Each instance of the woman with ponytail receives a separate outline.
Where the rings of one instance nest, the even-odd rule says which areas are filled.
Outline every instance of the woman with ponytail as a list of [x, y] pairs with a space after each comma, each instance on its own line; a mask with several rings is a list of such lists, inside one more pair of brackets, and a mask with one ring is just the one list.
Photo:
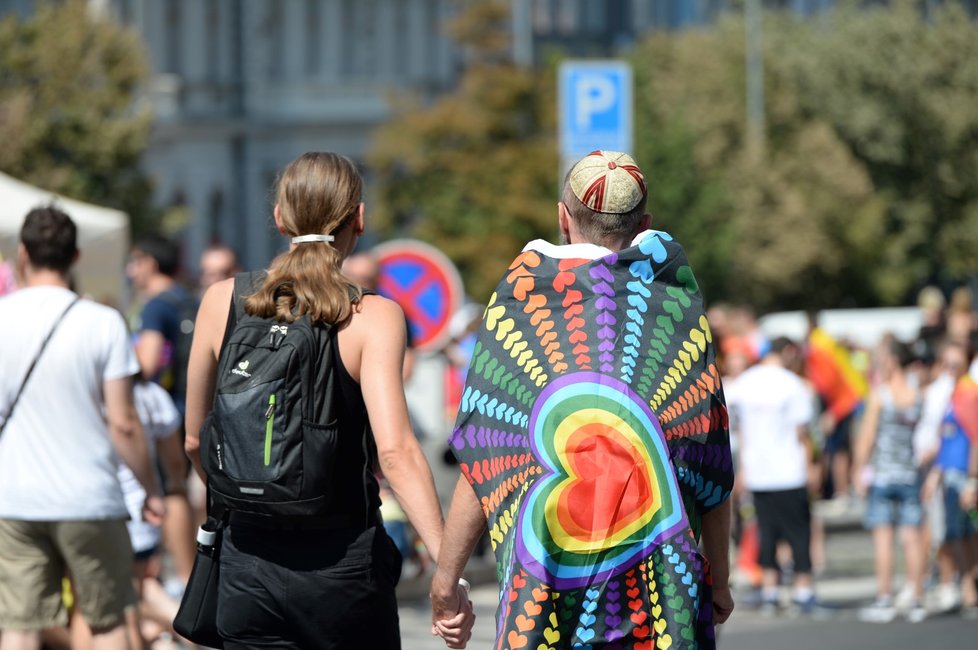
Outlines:
[[[339, 364], [337, 375], [343, 402], [337, 440], [362, 440], [365, 425], [372, 431], [371, 444], [343, 453], [359, 453], [361, 461], [381, 467], [409, 518], [433, 556], [437, 558], [444, 523], [429, 467], [411, 430], [401, 379], [406, 333], [404, 315], [394, 302], [356, 289], [340, 272], [342, 260], [353, 250], [365, 227], [361, 177], [352, 162], [338, 154], [313, 152], [302, 155], [285, 169], [278, 182], [274, 217], [277, 228], [291, 242], [288, 250], [277, 257], [244, 303], [245, 313], [288, 324], [307, 314], [311, 322], [335, 325]], [[277, 647], [313, 648], [400, 648], [395, 589], [401, 561], [378, 519], [355, 528], [307, 528], [301, 525], [264, 525], [232, 516], [221, 550], [221, 579], [218, 602], [218, 627], [226, 648]], [[210, 286], [201, 302], [189, 365], [185, 447], [201, 477], [200, 428], [212, 405], [220, 352], [228, 321], [234, 322], [233, 278]], [[362, 495], [344, 485], [342, 492], [351, 501], [364, 499], [369, 513], [380, 507], [377, 484], [372, 473], [364, 479]], [[457, 638], [447, 639], [452, 647], [464, 647], [473, 619], [470, 608], [457, 616]], [[349, 474], [344, 461], [336, 466], [337, 482]]]

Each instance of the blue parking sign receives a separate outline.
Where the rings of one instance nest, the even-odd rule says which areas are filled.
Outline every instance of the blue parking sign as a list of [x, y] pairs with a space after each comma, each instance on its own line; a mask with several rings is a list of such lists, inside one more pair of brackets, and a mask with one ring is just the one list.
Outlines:
[[630, 65], [624, 61], [592, 60], [571, 60], [562, 63], [559, 70], [558, 112], [560, 127], [560, 151], [562, 158], [575, 159], [599, 149], [632, 152], [632, 75]]

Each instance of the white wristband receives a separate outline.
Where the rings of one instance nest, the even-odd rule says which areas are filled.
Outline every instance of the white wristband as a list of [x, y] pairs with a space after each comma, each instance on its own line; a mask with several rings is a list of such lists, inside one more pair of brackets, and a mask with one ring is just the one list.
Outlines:
[[471, 585], [466, 579], [462, 578], [458, 579], [458, 584], [463, 588], [467, 595], [470, 591]]

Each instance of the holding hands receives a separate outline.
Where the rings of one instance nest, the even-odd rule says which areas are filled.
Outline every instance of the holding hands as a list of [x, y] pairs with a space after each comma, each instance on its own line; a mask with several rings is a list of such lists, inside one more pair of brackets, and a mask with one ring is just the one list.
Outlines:
[[432, 605], [432, 634], [443, 638], [448, 648], [458, 649], [465, 648], [471, 636], [475, 620], [473, 605], [468, 596], [469, 584], [462, 579], [454, 580], [439, 569], [433, 578], [430, 597]]

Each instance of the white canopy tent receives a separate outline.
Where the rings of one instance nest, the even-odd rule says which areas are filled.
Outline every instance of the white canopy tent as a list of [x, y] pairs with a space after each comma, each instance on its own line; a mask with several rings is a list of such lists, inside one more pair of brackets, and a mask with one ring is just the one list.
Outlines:
[[80, 292], [118, 307], [122, 306], [124, 283], [124, 269], [129, 246], [129, 217], [122, 212], [59, 196], [0, 173], [0, 254], [7, 260], [15, 259], [20, 229], [26, 215], [32, 208], [53, 203], [69, 215], [78, 227], [78, 246], [80, 250], [80, 259], [74, 270], [77, 286]]

